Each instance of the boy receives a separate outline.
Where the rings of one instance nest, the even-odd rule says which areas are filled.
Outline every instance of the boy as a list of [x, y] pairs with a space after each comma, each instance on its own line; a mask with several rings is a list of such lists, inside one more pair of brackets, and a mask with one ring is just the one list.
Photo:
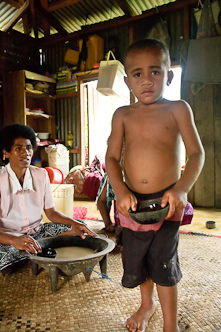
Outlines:
[[[177, 251], [179, 232], [179, 227], [187, 201], [187, 195], [200, 173], [204, 163], [204, 152], [194, 121], [190, 107], [184, 100], [174, 101], [169, 101], [162, 98], [165, 84], [169, 85], [173, 77], [173, 72], [169, 71], [170, 65], [169, 53], [163, 43], [153, 39], [145, 39], [132, 44], [127, 51], [125, 59], [126, 83], [138, 100], [135, 104], [119, 108], [113, 115], [111, 132], [106, 157], [106, 166], [111, 185], [116, 196], [117, 207], [123, 232], [122, 238], [124, 274], [122, 280], [122, 286], [131, 288], [140, 285], [141, 293], [141, 305], [137, 312], [127, 320], [127, 328], [133, 332], [144, 332], [156, 308], [153, 298], [153, 287], [155, 282], [162, 310], [164, 322], [163, 332], [179, 332], [177, 313], [177, 284], [181, 278]], [[169, 203], [170, 207], [166, 219], [154, 224], [142, 225], [137, 223], [130, 217], [128, 211], [130, 207], [135, 212], [137, 205], [137, 200], [162, 197], [162, 207]], [[185, 171], [181, 178], [181, 143], [183, 139], [188, 157]], [[123, 141], [125, 141], [124, 166], [125, 183], [123, 181], [121, 168], [119, 163]]]

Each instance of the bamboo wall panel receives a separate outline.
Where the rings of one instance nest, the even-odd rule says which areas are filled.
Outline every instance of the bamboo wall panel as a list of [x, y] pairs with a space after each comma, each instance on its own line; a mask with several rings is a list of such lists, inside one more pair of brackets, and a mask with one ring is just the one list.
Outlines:
[[221, 114], [220, 110], [221, 100], [221, 85], [207, 85], [195, 95], [192, 94], [189, 84], [187, 82], [185, 86], [183, 98], [189, 102], [193, 110], [196, 124], [200, 136], [205, 150], [205, 164], [201, 174], [188, 196], [188, 200], [195, 206], [221, 208], [221, 129]]
[[214, 174], [214, 143], [213, 139], [214, 131], [214, 124], [213, 101], [213, 92], [212, 85], [207, 85], [196, 94], [194, 98], [194, 111], [196, 124], [206, 153], [205, 164], [202, 172], [199, 178], [194, 187], [194, 199], [195, 205], [200, 206], [211, 207], [215, 206], [214, 193], [215, 189]]

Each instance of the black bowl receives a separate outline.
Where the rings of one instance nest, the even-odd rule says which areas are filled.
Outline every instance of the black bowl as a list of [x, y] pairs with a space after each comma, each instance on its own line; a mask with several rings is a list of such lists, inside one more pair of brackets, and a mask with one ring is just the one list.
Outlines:
[[42, 252], [37, 254], [37, 256], [41, 257], [54, 258], [55, 258], [57, 253], [56, 252], [54, 249], [50, 248], [42, 248]]
[[137, 210], [135, 211], [131, 211], [133, 210], [129, 209], [129, 214], [133, 220], [134, 220], [138, 223], [143, 224], [151, 224], [156, 223], [164, 219], [166, 216], [169, 210], [169, 204], [168, 204], [163, 208], [161, 208], [161, 199], [159, 198], [160, 199], [156, 199], [146, 200], [142, 201], [137, 204]]

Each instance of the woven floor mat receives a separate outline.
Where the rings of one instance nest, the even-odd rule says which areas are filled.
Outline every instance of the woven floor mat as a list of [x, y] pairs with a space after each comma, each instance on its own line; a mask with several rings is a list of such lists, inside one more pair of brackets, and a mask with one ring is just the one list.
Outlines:
[[[4, 277], [0, 274], [0, 332], [13, 332], [18, 331], [22, 332], [33, 331], [44, 332], [48, 331], [55, 332], [123, 332], [128, 331], [124, 324], [126, 320], [140, 304], [140, 295], [139, 288], [131, 289], [123, 288], [120, 284], [122, 273], [121, 254], [112, 252], [109, 256], [108, 265], [108, 277], [113, 280], [103, 278], [93, 271], [89, 282], [86, 282], [82, 273], [72, 277], [65, 277], [59, 276], [58, 289], [56, 293], [51, 293], [49, 274], [45, 269], [35, 278], [32, 273], [30, 264], [13, 274]], [[221, 331], [221, 320], [220, 316], [221, 308], [220, 283], [221, 242], [221, 238], [181, 234], [180, 237], [179, 254], [183, 277], [178, 286], [179, 298], [178, 302], [180, 327], [181, 331], [189, 332], [196, 331], [204, 332]], [[150, 322], [146, 332], [162, 332], [163, 323], [161, 310], [156, 290], [154, 294], [157, 304], [157, 310]], [[99, 264], [93, 269], [100, 272]]]

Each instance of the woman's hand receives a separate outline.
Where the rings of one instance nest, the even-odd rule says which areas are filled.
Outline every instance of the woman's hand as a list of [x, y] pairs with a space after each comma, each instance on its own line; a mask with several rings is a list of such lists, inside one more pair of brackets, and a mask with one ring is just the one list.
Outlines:
[[21, 236], [17, 237], [15, 236], [12, 242], [12, 244], [16, 249], [21, 250], [25, 250], [33, 254], [38, 254], [36, 253], [41, 252], [41, 248], [38, 242], [31, 237], [32, 236], [26, 235], [25, 236]]
[[50, 220], [56, 224], [62, 224], [73, 227], [72, 228], [72, 230], [64, 232], [57, 235], [78, 235], [83, 239], [85, 239], [85, 233], [92, 236], [97, 236], [97, 234], [90, 230], [86, 225], [87, 224], [82, 223], [68, 217], [62, 213], [58, 211], [53, 207], [54, 208], [46, 209], [45, 210], [46, 216], [47, 216], [49, 220]]
[[75, 220], [73, 220], [73, 222], [71, 224], [72, 230], [64, 232], [58, 235], [78, 235], [83, 239], [87, 238], [86, 237], [85, 233], [91, 236], [97, 236], [97, 234], [90, 230], [86, 225]]

